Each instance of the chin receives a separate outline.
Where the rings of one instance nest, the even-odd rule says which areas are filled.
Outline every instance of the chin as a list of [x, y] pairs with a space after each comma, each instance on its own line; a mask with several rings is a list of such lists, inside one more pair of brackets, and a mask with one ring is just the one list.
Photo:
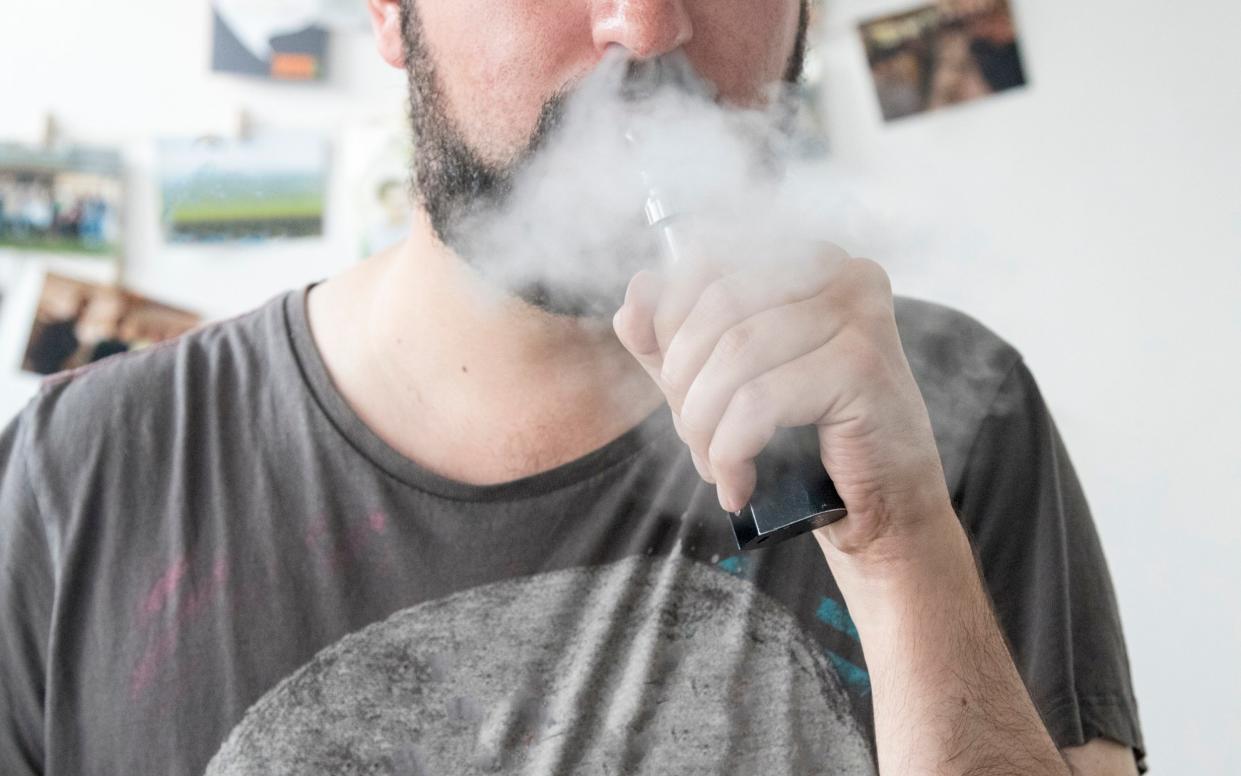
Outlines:
[[610, 319], [624, 302], [625, 288], [604, 290], [594, 289], [587, 290], [559, 288], [543, 282], [537, 281], [511, 291], [515, 297], [544, 313], [559, 317], [593, 321]]

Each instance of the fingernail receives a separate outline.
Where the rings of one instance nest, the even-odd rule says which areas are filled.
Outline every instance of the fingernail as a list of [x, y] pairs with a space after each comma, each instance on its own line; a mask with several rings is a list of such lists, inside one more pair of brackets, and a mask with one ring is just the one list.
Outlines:
[[731, 497], [727, 495], [723, 487], [717, 485], [717, 496], [722, 509], [723, 509], [727, 512], [735, 512], [736, 510], [732, 505]]

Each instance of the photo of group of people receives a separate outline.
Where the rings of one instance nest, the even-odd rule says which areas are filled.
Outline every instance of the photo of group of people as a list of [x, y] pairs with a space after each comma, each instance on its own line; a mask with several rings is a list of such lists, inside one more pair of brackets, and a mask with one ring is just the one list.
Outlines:
[[89, 282], [49, 272], [45, 277], [22, 363], [23, 370], [45, 375], [95, 362], [112, 355], [136, 350], [183, 334], [200, 323], [200, 317], [188, 311], [161, 304], [116, 286]]
[[123, 196], [121, 158], [116, 151], [78, 147], [48, 149], [16, 144], [0, 144], [0, 246], [22, 250], [100, 256], [115, 256], [119, 250], [121, 231], [120, 214]]
[[1007, 0], [939, 0], [935, 3], [902, 13], [864, 22], [860, 28], [883, 118], [888, 121], [969, 101], [1025, 85], [1026, 81], [1013, 20]]

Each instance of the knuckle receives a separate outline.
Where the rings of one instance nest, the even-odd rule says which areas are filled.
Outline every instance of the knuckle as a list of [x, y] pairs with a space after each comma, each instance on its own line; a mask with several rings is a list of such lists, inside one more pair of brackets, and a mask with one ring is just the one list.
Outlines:
[[832, 266], [838, 265], [841, 261], [850, 259], [850, 255], [844, 248], [837, 244], [826, 240], [822, 240], [817, 243], [819, 249], [815, 254], [820, 261]]
[[814, 253], [801, 269], [802, 276], [806, 284], [822, 288], [830, 284], [832, 280], [848, 257], [832, 245], [831, 249], [820, 250]]
[[735, 394], [734, 399], [735, 409], [743, 417], [749, 419], [755, 418], [771, 402], [771, 391], [766, 381], [762, 379], [755, 379], [742, 385]]
[[627, 318], [615, 329], [617, 338], [625, 349], [637, 357], [649, 356], [658, 350], [657, 344], [653, 341], [649, 333], [638, 324]]
[[752, 324], [743, 323], [729, 329], [721, 336], [716, 349], [722, 359], [730, 363], [742, 361], [748, 356], [751, 346], [755, 339], [755, 334]]
[[884, 269], [874, 261], [867, 259], [852, 259], [849, 269], [839, 287], [833, 290], [832, 301], [849, 311], [851, 316], [868, 328], [873, 328], [882, 324], [893, 316], [893, 299], [890, 278]]
[[889, 297], [873, 296], [869, 298], [858, 301], [856, 311], [859, 321], [867, 331], [874, 333], [883, 331], [885, 325], [890, 322], [894, 322], [894, 311]]
[[877, 262], [868, 258], [856, 258], [852, 261], [862, 281], [867, 287], [891, 295], [891, 282], [890, 277], [884, 268]]
[[710, 320], [718, 320], [726, 317], [739, 306], [739, 300], [738, 293], [726, 279], [720, 279], [710, 284], [703, 292], [699, 300], [699, 304], [703, 315]]

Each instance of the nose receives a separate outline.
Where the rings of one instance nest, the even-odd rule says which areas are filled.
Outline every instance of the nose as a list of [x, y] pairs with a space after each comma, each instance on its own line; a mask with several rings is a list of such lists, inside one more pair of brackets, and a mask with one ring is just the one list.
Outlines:
[[683, 0], [595, 0], [592, 16], [592, 34], [595, 47], [601, 52], [611, 45], [619, 45], [630, 51], [635, 59], [642, 60], [654, 58], [671, 51], [687, 43], [693, 37], [691, 21]]

